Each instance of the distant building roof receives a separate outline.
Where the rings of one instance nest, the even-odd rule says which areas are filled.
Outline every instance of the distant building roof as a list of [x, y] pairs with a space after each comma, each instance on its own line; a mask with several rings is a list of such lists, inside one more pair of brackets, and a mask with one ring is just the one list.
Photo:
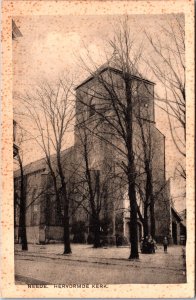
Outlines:
[[22, 34], [18, 27], [16, 25], [13, 19], [12, 21], [12, 39], [16, 39], [18, 37], [22, 37]]
[[182, 219], [182, 222], [181, 222], [185, 227], [186, 225], [186, 209], [185, 209], [179, 213]]
[[180, 215], [173, 206], [172, 208], [171, 206], [171, 210], [175, 217], [181, 222], [183, 221], [182, 217]]
[[[97, 70], [88, 77], [80, 84], [74, 89], [76, 90], [94, 78], [104, 72], [108, 70], [113, 71], [111, 72], [122, 74], [122, 70], [118, 67], [113, 57], [112, 58], [98, 68], [97, 69]], [[136, 75], [131, 75], [132, 78], [138, 80], [147, 82], [149, 84], [155, 85], [155, 83], [144, 78], [139, 75], [138, 70], [137, 72], [135, 68], [134, 73]]]

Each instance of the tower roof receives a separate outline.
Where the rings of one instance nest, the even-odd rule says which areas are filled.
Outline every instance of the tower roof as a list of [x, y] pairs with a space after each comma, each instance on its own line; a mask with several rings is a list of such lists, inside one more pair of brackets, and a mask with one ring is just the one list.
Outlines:
[[[94, 72], [82, 82], [74, 89], [76, 90], [102, 73], [109, 70], [115, 73], [117, 73], [122, 74], [123, 72], [118, 63], [118, 59], [117, 61], [115, 50], [112, 56], [107, 62], [103, 64]], [[136, 68], [133, 65], [133, 71], [130, 73], [134, 74], [130, 76], [132, 78], [138, 80], [143, 81], [149, 84], [155, 85], [155, 83], [146, 79], [140, 75]]]

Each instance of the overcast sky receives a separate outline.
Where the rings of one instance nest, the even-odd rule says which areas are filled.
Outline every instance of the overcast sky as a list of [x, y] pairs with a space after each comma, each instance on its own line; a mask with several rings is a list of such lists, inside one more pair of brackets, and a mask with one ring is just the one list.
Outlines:
[[[113, 37], [114, 28], [118, 28], [118, 21], [120, 16], [72, 16], [35, 16], [19, 17], [14, 19], [23, 36], [13, 43], [13, 91], [21, 92], [27, 89], [33, 89], [35, 84], [44, 78], [52, 80], [62, 74], [68, 74], [73, 75], [76, 79], [76, 83], [80, 83], [87, 75], [83, 69], [79, 67], [78, 62], [79, 55], [84, 56], [87, 48], [97, 65], [104, 63], [104, 60], [112, 54], [107, 41]], [[153, 36], [157, 35], [162, 38], [160, 30], [161, 26], [167, 26], [167, 23], [171, 16], [167, 15], [133, 15], [129, 17], [129, 24], [134, 37], [136, 45], [143, 41], [145, 50], [147, 55], [152, 51], [146, 42], [143, 32], [145, 30]], [[173, 144], [165, 114], [156, 105], [155, 110], [156, 126], [166, 137], [166, 178], [173, 177], [175, 168], [178, 161], [182, 160]], [[32, 142], [25, 145], [25, 162], [28, 163], [36, 160], [43, 156], [43, 154], [35, 143]], [[184, 204], [179, 196], [183, 193], [183, 185], [180, 180], [176, 180], [173, 186], [173, 193], [175, 194], [177, 207], [180, 210], [184, 208]], [[161, 87], [159, 83], [149, 71], [145, 76], [156, 83], [155, 90], [158, 91]], [[67, 147], [74, 143], [73, 135], [69, 135]], [[19, 105], [14, 98], [14, 106]], [[20, 118], [16, 116], [16, 121], [20, 122]]]

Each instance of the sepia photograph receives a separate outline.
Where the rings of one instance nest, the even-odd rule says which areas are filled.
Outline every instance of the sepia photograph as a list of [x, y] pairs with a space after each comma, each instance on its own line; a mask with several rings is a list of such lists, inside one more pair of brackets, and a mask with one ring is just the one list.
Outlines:
[[183, 14], [147, 16], [117, 16], [55, 17], [41, 16], [16, 18], [12, 20], [13, 36], [13, 65], [14, 143], [14, 189], [15, 271], [16, 282], [34, 283], [39, 282], [69, 284], [80, 283], [177, 283], [186, 282], [186, 206], [185, 131], [186, 127], [185, 114], [185, 34]]
[[187, 223], [187, 178], [191, 179], [187, 170], [187, 100], [191, 101], [190, 94], [187, 90], [187, 49], [184, 11], [161, 13], [131, 13], [129, 9], [118, 13], [56, 14], [17, 14], [10, 17], [10, 31], [12, 63], [12, 104], [13, 140], [12, 147], [13, 173], [12, 234], [14, 284], [16, 288], [27, 287], [29, 292], [38, 289], [69, 290], [89, 289], [106, 290], [111, 286], [144, 285], [167, 285], [168, 289], [173, 285], [187, 284], [187, 237], [189, 233]]

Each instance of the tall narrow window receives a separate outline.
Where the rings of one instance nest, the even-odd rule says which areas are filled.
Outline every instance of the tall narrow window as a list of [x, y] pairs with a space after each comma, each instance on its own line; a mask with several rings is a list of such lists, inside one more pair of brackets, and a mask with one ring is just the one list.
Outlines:
[[89, 117], [93, 116], [94, 114], [95, 116], [96, 111], [96, 107], [95, 100], [94, 96], [92, 96], [89, 103]]

